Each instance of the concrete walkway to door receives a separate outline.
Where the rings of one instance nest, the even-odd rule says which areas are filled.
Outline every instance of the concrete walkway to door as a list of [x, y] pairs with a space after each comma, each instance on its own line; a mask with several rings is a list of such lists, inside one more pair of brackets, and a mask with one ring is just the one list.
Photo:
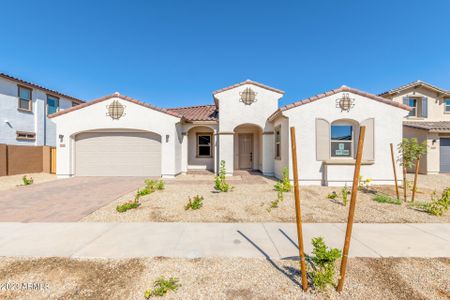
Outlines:
[[134, 190], [144, 185], [145, 177], [74, 177], [72, 178], [56, 180], [39, 184], [14, 188], [0, 192], [0, 222], [70, 222], [77, 221], [96, 210], [121, 196]]
[[[116, 258], [155, 257], [159, 256], [188, 258], [207, 257], [249, 257], [282, 259], [292, 257], [298, 257], [296, 227], [294, 223], [0, 223], [0, 256], [65, 257], [96, 258]], [[350, 253], [350, 257], [450, 257], [450, 224], [359, 224], [354, 224]], [[311, 238], [322, 236], [328, 245], [342, 249], [346, 225], [342, 223], [306, 223], [303, 228], [306, 253], [311, 254]]]

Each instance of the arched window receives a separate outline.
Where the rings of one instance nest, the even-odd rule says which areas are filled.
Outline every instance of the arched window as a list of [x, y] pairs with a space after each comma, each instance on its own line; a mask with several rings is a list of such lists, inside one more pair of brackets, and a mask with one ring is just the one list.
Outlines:
[[355, 136], [355, 125], [353, 122], [344, 120], [339, 120], [332, 123], [330, 132], [331, 136], [330, 140], [331, 158], [349, 158], [353, 157], [353, 153]]

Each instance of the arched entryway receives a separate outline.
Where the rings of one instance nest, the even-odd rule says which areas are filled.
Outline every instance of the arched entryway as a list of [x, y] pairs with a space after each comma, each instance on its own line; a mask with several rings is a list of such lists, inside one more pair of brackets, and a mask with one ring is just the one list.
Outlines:
[[242, 124], [234, 128], [234, 170], [262, 170], [262, 128], [257, 125], [251, 124]]
[[214, 167], [215, 161], [214, 157], [215, 153], [214, 148], [215, 146], [214, 129], [210, 127], [206, 126], [196, 126], [191, 128], [187, 132], [187, 140], [188, 144], [187, 151], [187, 170], [203, 170], [214, 171]]

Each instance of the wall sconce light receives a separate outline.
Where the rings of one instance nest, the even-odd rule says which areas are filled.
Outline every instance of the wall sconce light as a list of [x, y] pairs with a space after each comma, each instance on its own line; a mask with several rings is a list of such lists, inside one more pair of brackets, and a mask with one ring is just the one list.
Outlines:
[[59, 136], [60, 143], [63, 143], [64, 137], [63, 133], [62, 135], [61, 133]]
[[432, 140], [432, 145], [436, 145], [434, 144], [438, 141], [435, 139]]
[[169, 141], [170, 135], [167, 134], [166, 137], [166, 143], [170, 142]]

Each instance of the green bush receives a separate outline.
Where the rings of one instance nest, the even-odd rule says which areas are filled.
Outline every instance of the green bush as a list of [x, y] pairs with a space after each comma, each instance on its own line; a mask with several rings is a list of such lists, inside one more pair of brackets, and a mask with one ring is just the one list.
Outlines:
[[275, 184], [274, 186], [275, 190], [279, 191], [280, 192], [290, 192], [292, 189], [292, 185], [289, 179], [289, 171], [287, 167], [284, 167], [282, 171], [282, 179]]
[[430, 214], [437, 216], [441, 216], [446, 212], [447, 212], [450, 206], [450, 187], [445, 189], [442, 193], [440, 198], [438, 198], [435, 192], [433, 193], [431, 202], [422, 202], [412, 203], [411, 202], [410, 207], [415, 207], [420, 209]]
[[23, 185], [26, 186], [33, 184], [34, 181], [32, 177], [30, 176], [28, 179], [27, 175], [24, 175], [22, 178]]
[[341, 194], [344, 206], [346, 206], [348, 202], [348, 196], [350, 193], [350, 191], [346, 183], [345, 185], [341, 190]]
[[401, 201], [399, 199], [388, 196], [388, 195], [378, 193], [374, 196], [373, 200], [379, 203], [385, 203], [390, 204], [401, 205]]
[[322, 237], [312, 238], [313, 249], [311, 258], [314, 264], [314, 267], [311, 273], [313, 285], [317, 288], [321, 290], [334, 283], [334, 276], [336, 269], [336, 262], [341, 256], [341, 251], [336, 248], [328, 248], [324, 241]]
[[192, 200], [189, 196], [189, 198], [188, 202], [185, 207], [185, 210], [189, 210], [190, 209], [195, 210], [200, 209], [203, 205], [203, 200], [204, 200], [203, 196], [196, 195]]
[[358, 190], [363, 191], [368, 191], [370, 186], [370, 184], [372, 181], [373, 180], [369, 178], [365, 179], [364, 178], [361, 174], [359, 177], [358, 184]]
[[336, 199], [337, 197], [337, 193], [334, 191], [326, 196], [328, 197], [326, 198], [331, 199]]
[[164, 190], [165, 188], [165, 182], [162, 180], [154, 180], [148, 179], [144, 181], [147, 189], [151, 192], [155, 191], [156, 190]]
[[167, 292], [172, 291], [176, 291], [180, 286], [181, 288], [181, 284], [179, 284], [178, 279], [174, 277], [169, 277], [171, 278], [167, 279], [162, 276], [161, 277], [155, 280], [153, 284], [153, 289], [148, 289], [146, 290], [144, 295], [145, 299], [148, 299], [153, 296], [160, 297], [164, 296]]
[[229, 184], [225, 181], [226, 173], [225, 161], [221, 159], [219, 171], [219, 175], [215, 177], [215, 184], [214, 188], [219, 191], [221, 192], [225, 192], [232, 191], [234, 187]]
[[126, 212], [127, 210], [134, 209], [140, 206], [140, 203], [138, 201], [134, 200], [135, 201], [129, 201], [125, 203], [121, 204], [116, 207], [116, 211], [120, 213]]

